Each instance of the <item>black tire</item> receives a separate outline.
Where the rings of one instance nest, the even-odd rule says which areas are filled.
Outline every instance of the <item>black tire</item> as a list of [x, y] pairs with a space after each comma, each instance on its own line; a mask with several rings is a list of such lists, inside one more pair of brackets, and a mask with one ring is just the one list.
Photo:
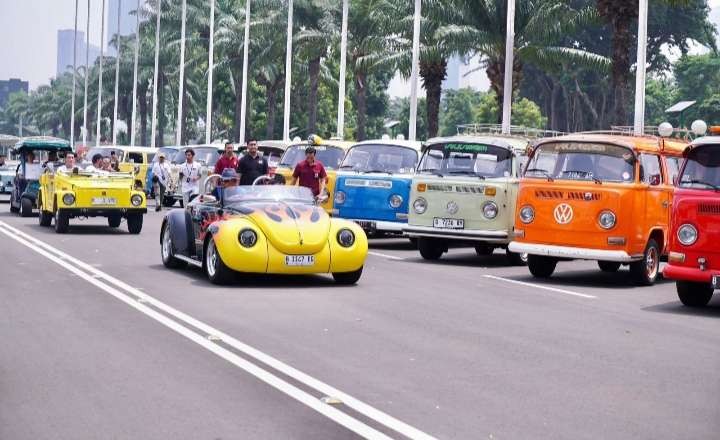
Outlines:
[[54, 220], [55, 225], [54, 225], [56, 233], [61, 234], [67, 233], [69, 228], [69, 215], [61, 209], [57, 209], [55, 213]]
[[38, 217], [40, 226], [47, 227], [51, 226], [53, 218], [53, 214], [50, 212], [45, 211], [41, 206], [40, 208], [39, 215]]
[[710, 284], [684, 281], [676, 281], [676, 287], [678, 296], [682, 304], [688, 307], [705, 307], [712, 298], [714, 290]]
[[494, 247], [489, 245], [481, 244], [473, 246], [478, 256], [487, 256], [492, 255], [494, 251]]
[[176, 201], [177, 200], [173, 197], [169, 196], [164, 196], [162, 202], [162, 206], [167, 207], [172, 207], [175, 205]]
[[542, 256], [534, 255], [528, 255], [528, 266], [529, 270], [534, 277], [539, 278], [547, 278], [551, 277], [555, 270], [557, 265], [558, 260], [554, 258]]
[[418, 238], [414, 237], [409, 237], [409, 241], [416, 249], [418, 245]]
[[427, 260], [437, 260], [446, 252], [445, 245], [442, 241], [437, 239], [420, 237], [418, 240], [418, 249], [422, 257]]
[[659, 275], [660, 257], [660, 249], [657, 243], [654, 239], [650, 239], [646, 247], [642, 260], [630, 264], [630, 270], [632, 278], [635, 284], [641, 286], [649, 286], [655, 283]]
[[506, 249], [506, 258], [509, 265], [514, 266], [523, 266], [527, 265], [528, 259], [528, 254], [516, 253]]
[[169, 225], [166, 222], [161, 233], [161, 256], [164, 266], [172, 269], [185, 267], [187, 263], [174, 257], [174, 251], [172, 243], [172, 236]]
[[336, 283], [342, 285], [353, 285], [357, 283], [361, 277], [363, 271], [363, 267], [355, 271], [351, 272], [336, 273], [332, 273], [333, 278]]
[[208, 241], [204, 254], [204, 262], [203, 267], [207, 276], [211, 283], [218, 285], [226, 285], [233, 281], [235, 273], [232, 269], [228, 268], [222, 260], [222, 258], [217, 250], [213, 239], [211, 237]]
[[108, 222], [108, 226], [112, 228], [118, 228], [120, 225], [122, 220], [122, 216], [120, 215], [112, 215], [107, 218]]
[[614, 273], [618, 271], [621, 267], [621, 263], [617, 262], [601, 261], [597, 261], [598, 266], [602, 272], [610, 273]]
[[33, 205], [32, 201], [28, 198], [27, 197], [23, 197], [22, 199], [21, 197], [21, 204], [20, 202], [21, 207], [20, 209], [21, 217], [29, 217], [32, 215], [33, 211]]
[[143, 224], [143, 214], [127, 214], [127, 224], [129, 233], [134, 234], [140, 234]]

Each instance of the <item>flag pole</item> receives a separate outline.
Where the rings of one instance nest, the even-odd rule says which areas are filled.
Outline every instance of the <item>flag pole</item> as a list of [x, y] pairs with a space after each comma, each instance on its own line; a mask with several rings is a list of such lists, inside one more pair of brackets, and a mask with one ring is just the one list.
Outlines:
[[78, 10], [79, 0], [75, 0], [74, 34], [73, 45], [73, 66], [72, 75], [73, 77], [71, 103], [71, 116], [70, 139], [71, 145], [74, 149], [75, 141], [75, 110], [76, 88], [77, 57], [77, 38], [78, 16]]
[[98, 99], [96, 129], [96, 146], [100, 146], [101, 130], [101, 122], [102, 100], [103, 67], [104, 51], [104, 34], [105, 12], [105, 0], [102, 0], [101, 17], [101, 33], [100, 56], [98, 88]]
[[182, 119], [184, 87], [185, 65], [186, 28], [187, 0], [182, 0], [182, 13], [181, 36], [181, 47], [179, 73], [179, 85], [178, 110], [176, 128], [176, 145], [182, 145], [182, 127], [183, 123]]
[[337, 137], [344, 140], [344, 118], [345, 120], [344, 110], [346, 90], [346, 75], [347, 53], [347, 36], [348, 26], [349, 4], [349, 0], [343, 0], [342, 13], [341, 38], [341, 51], [340, 72], [339, 83], [338, 104], [337, 127]]
[[151, 140], [151, 147], [155, 149], [156, 143], [157, 117], [157, 96], [159, 60], [159, 50], [160, 30], [161, 4], [162, 0], [157, 0], [156, 3], [157, 7], [156, 14], [156, 24], [155, 47], [154, 75], [153, 84], [153, 106], [152, 117]]
[[638, 38], [637, 64], [635, 105], [634, 128], [634, 134], [640, 136], [644, 134], [645, 106], [646, 65], [648, 12], [648, 0], [639, 0], [639, 7]]
[[214, 31], [215, 9], [215, 0], [210, 0], [209, 46], [208, 69], [207, 98], [206, 119], [206, 131], [205, 136], [206, 144], [211, 144], [212, 117], [213, 85], [214, 63]]
[[133, 81], [133, 97], [131, 122], [131, 126], [129, 129], [131, 133], [130, 142], [130, 146], [135, 146], [136, 136], [136, 121], [137, 99], [137, 79], [138, 73], [139, 51], [139, 46], [140, 38], [139, 40], [140, 26], [140, 0], [137, 0], [136, 19], [135, 46]]
[[508, 0], [507, 5], [507, 26], [505, 58], [504, 84], [502, 118], [502, 134], [510, 134], [511, 128], [511, 118], [513, 87], [514, 51], [514, 42], [515, 32], [514, 28], [515, 14], [515, 0]]
[[285, 84], [284, 105], [284, 113], [283, 140], [290, 141], [290, 98], [292, 78], [292, 60], [293, 14], [293, 0], [288, 0], [288, 18], [287, 31], [286, 54]]
[[118, 18], [117, 22], [116, 45], [116, 64], [115, 79], [114, 102], [113, 125], [113, 145], [117, 145], [117, 133], [118, 107], [119, 85], [120, 57], [121, 53], [120, 36], [121, 17], [122, 5], [122, 0], [118, 0]]
[[409, 134], [408, 138], [412, 141], [416, 140], [417, 122], [418, 79], [419, 73], [420, 32], [421, 18], [421, 0], [415, 0], [412, 53], [412, 61], [411, 76], [410, 80], [411, 84], [410, 99]]
[[247, 99], [248, 69], [250, 25], [251, 4], [251, 0], [246, 0], [244, 37], [243, 60], [243, 74], [241, 90], [241, 111], [239, 139], [238, 141], [243, 145], [245, 142]]
[[83, 141], [83, 147], [87, 147], [88, 127], [87, 121], [88, 93], [89, 71], [89, 66], [90, 28], [90, 0], [87, 0], [87, 9], [86, 32], [86, 51], [85, 70], [84, 93], [83, 122], [83, 131], [82, 135]]

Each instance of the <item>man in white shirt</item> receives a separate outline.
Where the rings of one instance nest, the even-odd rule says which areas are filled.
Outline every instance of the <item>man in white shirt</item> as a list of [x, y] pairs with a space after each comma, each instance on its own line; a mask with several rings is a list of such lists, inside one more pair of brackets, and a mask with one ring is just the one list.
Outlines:
[[158, 162], [155, 162], [152, 168], [153, 178], [153, 182], [155, 197], [155, 201], [156, 205], [155, 210], [160, 212], [170, 174], [170, 165], [166, 162], [164, 153], [158, 153]]
[[58, 172], [69, 173], [67, 174], [72, 173], [74, 168], [75, 168], [75, 156], [73, 152], [67, 152], [65, 155], [65, 163], [57, 169]]
[[92, 156], [92, 164], [87, 167], [85, 171], [97, 174], [103, 175], [107, 175], [109, 173], [103, 169], [103, 156], [99, 153]]
[[185, 152], [186, 162], [181, 165], [180, 170], [181, 187], [183, 198], [183, 206], [186, 206], [190, 201], [193, 196], [199, 194], [199, 183], [201, 175], [200, 165], [194, 161], [195, 151], [189, 147]]

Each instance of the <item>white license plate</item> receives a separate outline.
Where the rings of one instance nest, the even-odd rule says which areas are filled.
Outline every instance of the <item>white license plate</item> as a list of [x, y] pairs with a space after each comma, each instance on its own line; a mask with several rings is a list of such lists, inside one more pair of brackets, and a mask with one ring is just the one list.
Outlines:
[[92, 205], [115, 205], [118, 203], [117, 202], [116, 198], [108, 197], [93, 197], [91, 201]]
[[720, 275], [714, 275], [712, 279], [712, 287], [715, 289], [720, 289]]
[[464, 229], [464, 219], [440, 218], [433, 218], [433, 227], [437, 228], [448, 229]]
[[310, 255], [285, 255], [285, 264], [288, 266], [314, 266], [315, 262], [314, 256]]

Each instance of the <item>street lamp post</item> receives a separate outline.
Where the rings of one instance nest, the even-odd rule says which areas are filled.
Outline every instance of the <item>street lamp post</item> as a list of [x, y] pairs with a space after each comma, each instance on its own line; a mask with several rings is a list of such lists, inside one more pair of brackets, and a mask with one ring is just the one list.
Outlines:
[[211, 140], [212, 118], [213, 85], [214, 61], [214, 31], [215, 9], [215, 0], [210, 0], [210, 12], [209, 35], [209, 47], [208, 70], [207, 98], [206, 119], [206, 131], [205, 136], [206, 144], [210, 144]]
[[416, 140], [417, 120], [418, 79], [419, 73], [420, 32], [421, 18], [421, 0], [415, 0], [413, 37], [412, 50], [412, 65], [410, 83], [411, 81], [409, 127], [408, 139], [413, 141]]
[[140, 0], [137, 0], [136, 13], [135, 51], [134, 60], [133, 85], [131, 127], [129, 127], [131, 135], [130, 145], [135, 147], [136, 133], [136, 121], [137, 99], [137, 79], [138, 73], [139, 51], [139, 45], [140, 41], [139, 37], [140, 27]]
[[83, 122], [82, 139], [83, 137], [83, 147], [87, 147], [87, 140], [88, 126], [87, 122], [88, 108], [88, 92], [89, 70], [89, 66], [90, 28], [90, 0], [87, 0], [87, 8], [86, 31], [86, 51], [85, 70], [84, 93]]
[[248, 68], [250, 27], [251, 0], [246, 0], [245, 21], [244, 36], [243, 59], [243, 73], [241, 91], [241, 107], [239, 139], [238, 141], [243, 145], [245, 142], [246, 121], [247, 101]]
[[121, 17], [122, 5], [122, 0], [118, 0], [118, 7], [117, 31], [116, 36], [116, 65], [115, 78], [114, 101], [113, 126], [113, 139], [112, 141], [113, 145], [117, 145], [117, 134], [118, 108], [119, 86], [120, 57], [121, 53], [120, 36]]
[[339, 83], [338, 104], [337, 127], [337, 137], [344, 140], [344, 109], [346, 89], [346, 74], [347, 52], [347, 36], [348, 26], [349, 4], [349, 0], [343, 0], [342, 13], [341, 38], [341, 51], [340, 72]]
[[74, 32], [73, 45], [73, 68], [72, 73], [73, 81], [72, 85], [71, 108], [71, 116], [70, 139], [71, 144], [74, 148], [75, 142], [75, 109], [76, 87], [77, 56], [77, 36], [78, 14], [78, 10], [79, 0], [75, 0]]
[[505, 55], [504, 87], [503, 96], [502, 123], [502, 134], [510, 134], [511, 128], [511, 117], [513, 86], [514, 46], [514, 41], [515, 33], [514, 29], [515, 9], [515, 0], [508, 0], [507, 5], [507, 29]]
[[97, 116], [96, 127], [96, 146], [100, 146], [101, 128], [101, 121], [102, 99], [103, 66], [104, 50], [104, 34], [105, 12], [105, 0], [102, 0], [101, 14], [101, 39], [99, 71], [98, 88]]
[[286, 54], [285, 84], [284, 107], [283, 139], [289, 142], [290, 138], [289, 132], [290, 128], [290, 99], [292, 76], [292, 47], [293, 25], [293, 0], [288, 0], [288, 18], [287, 31]]
[[648, 0], [639, 0], [639, 7], [638, 38], [637, 64], [636, 85], [635, 107], [634, 126], [634, 134], [640, 136], [644, 134], [645, 104], [646, 63], [647, 34], [648, 16]]
[[151, 147], [155, 149], [156, 143], [157, 115], [157, 94], [158, 80], [159, 58], [160, 23], [162, 0], [157, 0], [156, 3], [157, 7], [156, 16], [155, 52], [154, 70], [153, 89], [153, 106], [152, 117], [151, 140]]
[[182, 13], [181, 36], [181, 50], [180, 55], [179, 78], [179, 85], [178, 110], [176, 128], [176, 145], [182, 145], [182, 133], [183, 123], [182, 118], [183, 106], [184, 84], [185, 58], [185, 47], [186, 43], [185, 39], [186, 33], [186, 18], [187, 2], [186, 0], [182, 0]]

